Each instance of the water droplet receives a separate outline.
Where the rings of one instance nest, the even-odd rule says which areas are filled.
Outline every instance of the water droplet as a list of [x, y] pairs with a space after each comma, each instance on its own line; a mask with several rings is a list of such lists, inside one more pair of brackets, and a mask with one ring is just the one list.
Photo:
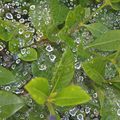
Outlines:
[[47, 69], [47, 66], [44, 64], [43, 64], [39, 66], [39, 70], [43, 71]]
[[44, 115], [42, 114], [40, 114], [40, 118], [44, 118]]
[[85, 110], [86, 114], [90, 113], [90, 109], [92, 108], [86, 107]]
[[52, 46], [51, 45], [47, 45], [46, 48], [46, 49], [48, 52], [52, 52], [54, 50]]
[[120, 109], [117, 110], [117, 115], [120, 116]]
[[83, 115], [82, 114], [78, 114], [77, 116], [77, 120], [84, 120]]
[[20, 28], [19, 30], [19, 34], [23, 34], [24, 30]]
[[97, 93], [94, 93], [93, 96], [93, 98], [97, 98]]
[[5, 86], [5, 90], [8, 91], [12, 88], [9, 86]]
[[13, 19], [13, 15], [10, 13], [6, 13], [6, 18], [12, 20]]
[[26, 49], [24, 47], [22, 50], [21, 48], [21, 53], [22, 55], [26, 54]]
[[4, 50], [3, 49], [3, 46], [1, 44], [0, 46], [0, 51]]
[[54, 55], [49, 55], [49, 57], [52, 63], [53, 62], [54, 62], [56, 58], [56, 56]]
[[71, 116], [75, 116], [77, 114], [78, 110], [77, 108], [74, 108], [70, 110], [69, 113]]
[[35, 5], [31, 5], [30, 8], [30, 10], [34, 10], [35, 9]]
[[75, 69], [79, 70], [81, 68], [81, 64], [78, 62], [76, 63], [75, 64]]

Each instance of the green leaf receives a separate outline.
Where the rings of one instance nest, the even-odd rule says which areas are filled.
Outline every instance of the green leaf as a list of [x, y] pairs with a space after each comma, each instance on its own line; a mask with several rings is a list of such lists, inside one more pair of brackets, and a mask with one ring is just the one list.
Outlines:
[[97, 93], [100, 105], [100, 108], [103, 109], [103, 107], [105, 99], [105, 92], [103, 88], [96, 85], [93, 85], [94, 88]]
[[113, 3], [116, 3], [120, 2], [120, 0], [109, 0]]
[[78, 47], [77, 54], [82, 60], [84, 60], [90, 57], [91, 55], [89, 51], [84, 49], [83, 46], [82, 42]]
[[9, 84], [16, 81], [14, 76], [11, 71], [8, 70], [0, 65], [0, 85], [4, 85]]
[[89, 48], [94, 48], [105, 51], [109, 51], [118, 50], [120, 46], [120, 30], [111, 30], [107, 32], [106, 32], [97, 39], [91, 43], [86, 47], [86, 49]]
[[119, 116], [120, 117], [118, 114], [117, 116], [117, 111], [119, 108], [120, 93], [119, 90], [115, 89], [111, 86], [106, 86], [106, 88], [109, 88], [104, 92], [106, 92], [105, 97], [104, 105], [101, 110], [100, 113], [101, 111], [101, 120], [119, 120]]
[[120, 2], [118, 3], [112, 3], [111, 6], [114, 10], [120, 10]]
[[33, 9], [31, 9], [29, 10], [29, 14], [31, 18], [31, 21], [34, 26], [35, 27], [38, 34], [39, 35], [40, 34], [41, 35], [42, 33], [42, 38], [46, 38], [47, 36], [47, 30], [49, 25], [51, 25], [51, 20], [49, 20], [50, 16], [49, 11], [50, 11], [47, 7], [47, 10], [45, 9], [48, 4], [48, 1], [45, 2], [47, 3], [44, 3], [40, 1], [36, 1], [31, 5], [34, 5]]
[[65, 26], [58, 34], [61, 41], [64, 41], [68, 46], [72, 47], [76, 46], [75, 45], [74, 41], [67, 32], [67, 30]]
[[[42, 47], [38, 48], [37, 51], [38, 55], [38, 59], [32, 63], [32, 73], [34, 77], [43, 77], [49, 79], [47, 80], [51, 80], [53, 75], [53, 72], [55, 67], [55, 63], [59, 61], [62, 55], [62, 51], [59, 50], [58, 46], [54, 47], [56, 46], [51, 46], [55, 48], [54, 49], [52, 52], [53, 53], [48, 55], [48, 50], [47, 52], [45, 48], [44, 48], [45, 46]], [[53, 61], [52, 62], [51, 57], [55, 57], [57, 58]]]
[[76, 25], [80, 25], [78, 24], [83, 21], [85, 15], [85, 11], [83, 7], [80, 6], [82, 5], [79, 5], [76, 7], [75, 8], [73, 11], [69, 11], [68, 15], [66, 19], [65, 25], [68, 29], [68, 30], [76, 26]]
[[20, 50], [22, 51], [20, 52], [22, 53], [18, 54], [19, 58], [25, 61], [33, 61], [37, 59], [37, 53], [35, 49], [31, 48], [24, 48]]
[[84, 62], [82, 65], [83, 68], [86, 73], [90, 78], [92, 80], [96, 83], [96, 84], [101, 85], [103, 84], [101, 83], [105, 81], [103, 76], [104, 74], [106, 62], [103, 58], [96, 58], [91, 61], [89, 62]]
[[85, 25], [84, 25], [92, 34], [94, 37], [98, 38], [104, 33], [108, 31], [108, 28], [104, 25], [100, 23], [91, 23], [93, 24]]
[[24, 104], [22, 100], [20, 98], [13, 94], [5, 91], [0, 91], [0, 117], [1, 119], [5, 119], [9, 117], [22, 108]]
[[53, 21], [54, 24], [57, 25], [62, 24], [65, 20], [68, 13], [69, 9], [66, 5], [65, 7], [65, 3], [64, 5], [61, 1], [57, 0], [50, 0], [50, 5], [49, 3], [50, 6], [51, 14]]
[[61, 92], [59, 92], [53, 100], [55, 101], [53, 101], [56, 105], [61, 106], [69, 106], [81, 104], [88, 102], [90, 100], [90, 96], [79, 86], [71, 85], [71, 86], [64, 88], [63, 88]]
[[52, 81], [53, 83], [54, 88], [53, 86], [53, 91], [55, 90], [59, 90], [65, 87], [69, 84], [73, 77], [74, 73], [74, 59], [73, 54], [70, 49], [67, 48], [63, 54], [63, 55], [60, 61], [58, 61], [60, 62], [56, 64], [55, 71], [53, 75]]
[[17, 28], [16, 30], [16, 26], [13, 22], [9, 21], [1, 20], [0, 18], [0, 39], [4, 41], [10, 41], [18, 30]]
[[47, 98], [49, 93], [49, 89], [48, 80], [47, 79], [38, 77], [39, 78], [33, 78], [25, 87], [25, 88], [29, 93], [34, 100], [39, 104], [44, 104]]

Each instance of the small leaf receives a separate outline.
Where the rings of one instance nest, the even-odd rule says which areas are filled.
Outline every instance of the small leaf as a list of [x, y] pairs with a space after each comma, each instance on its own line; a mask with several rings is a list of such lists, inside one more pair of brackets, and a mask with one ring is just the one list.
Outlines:
[[73, 54], [70, 49], [66, 49], [65, 52], [64, 52], [62, 57], [60, 61], [58, 61], [60, 62], [56, 64], [55, 71], [53, 75], [52, 81], [53, 83], [53, 90], [54, 90], [58, 89], [57, 90], [61, 89], [65, 87], [69, 84], [73, 77], [74, 73], [74, 59]]
[[111, 30], [107, 32], [102, 35], [97, 39], [88, 45], [86, 48], [92, 48], [92, 47], [97, 49], [105, 51], [109, 51], [118, 50], [120, 46], [120, 30]]
[[100, 109], [101, 115], [101, 120], [119, 120], [120, 116], [117, 114], [117, 110], [119, 109], [118, 105], [119, 107], [119, 102], [118, 102], [120, 99], [120, 94], [119, 90], [115, 89], [111, 86], [109, 85], [110, 86], [106, 86], [106, 88], [109, 88], [105, 90], [105, 99], [104, 104], [101, 110]]
[[58, 34], [61, 41], [64, 41], [67, 45], [71, 47], [75, 46], [74, 40], [73, 40], [67, 32], [67, 29], [64, 27]]
[[120, 10], [120, 2], [118, 3], [112, 3], [111, 6], [114, 10]]
[[11, 71], [8, 70], [0, 65], [0, 85], [4, 85], [9, 84], [16, 81], [14, 76]]
[[49, 89], [48, 80], [47, 79], [38, 77], [39, 78], [33, 78], [25, 87], [25, 88], [29, 93], [34, 100], [39, 104], [44, 104], [46, 100], [49, 93]]
[[61, 106], [69, 106], [81, 104], [88, 102], [90, 100], [90, 96], [80, 87], [78, 86], [72, 85], [66, 88], [62, 89], [62, 91], [58, 93], [56, 97], [52, 100], [55, 100], [53, 101], [56, 105]]
[[57, 25], [61, 24], [65, 21], [67, 14], [69, 10], [69, 9], [66, 5], [65, 7], [65, 3], [64, 5], [61, 1], [57, 0], [50, 0], [49, 6], [50, 5], [51, 14], [53, 21], [54, 24]]
[[0, 91], [0, 117], [1, 119], [5, 119], [9, 117], [15, 113], [22, 108], [24, 104], [22, 100], [20, 98], [13, 94], [5, 91]]
[[47, 32], [46, 34], [48, 26], [51, 25], [51, 19], [49, 19], [50, 17], [49, 11], [50, 11], [47, 7], [47, 10], [43, 9], [48, 5], [48, 1], [47, 0], [45, 4], [40, 1], [36, 1], [32, 3], [34, 5], [33, 9], [31, 9], [29, 10], [29, 14], [31, 18], [31, 21], [35, 28], [36, 28], [36, 32], [39, 34], [37, 35], [42, 34], [42, 37], [46, 38], [47, 36]]
[[[19, 58], [25, 61], [33, 61], [37, 59], [37, 53], [35, 49], [31, 48], [25, 48], [20, 51], [22, 52], [20, 54], [18, 54]], [[24, 50], [24, 51], [23, 53], [22, 50]]]
[[92, 23], [94, 24], [84, 25], [90, 32], [91, 32], [94, 37], [98, 38], [99, 37], [104, 33], [108, 31], [108, 28], [104, 25], [100, 23]]
[[105, 80], [103, 76], [104, 74], [106, 62], [104, 59], [100, 58], [96, 58], [94, 59], [90, 62], [84, 62], [82, 65], [83, 68], [86, 73], [93, 81], [99, 85], [102, 85], [102, 82], [106, 81]]
[[16, 28], [15, 24], [13, 22], [9, 21], [1, 20], [0, 18], [0, 39], [4, 41], [10, 41], [15, 34], [18, 30]]
[[84, 49], [83, 46], [82, 42], [78, 47], [77, 53], [79, 57], [83, 60], [89, 58], [91, 55], [89, 51]]
[[74, 10], [69, 12], [67, 17], [66, 20], [65, 25], [68, 29], [72, 29], [71, 28], [76, 26], [77, 25], [81, 22], [82, 22], [85, 15], [85, 11], [83, 7], [80, 6], [82, 5], [78, 5], [77, 8], [76, 6]]

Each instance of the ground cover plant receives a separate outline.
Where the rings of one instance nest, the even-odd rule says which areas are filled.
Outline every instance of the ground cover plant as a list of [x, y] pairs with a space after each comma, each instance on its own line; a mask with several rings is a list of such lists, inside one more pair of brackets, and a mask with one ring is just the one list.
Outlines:
[[0, 120], [120, 120], [120, 0], [1, 0], [0, 3]]

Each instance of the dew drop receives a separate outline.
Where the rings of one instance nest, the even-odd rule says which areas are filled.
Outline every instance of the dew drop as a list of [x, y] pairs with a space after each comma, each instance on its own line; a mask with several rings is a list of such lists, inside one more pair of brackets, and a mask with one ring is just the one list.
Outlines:
[[75, 116], [77, 114], [78, 110], [77, 108], [74, 108], [70, 110], [69, 113], [71, 116]]
[[35, 9], [35, 5], [31, 5], [30, 8], [30, 10], [34, 10]]
[[44, 71], [48, 68], [47, 67], [45, 64], [43, 64], [39, 66], [39, 70]]
[[23, 34], [24, 30], [20, 28], [19, 30], [19, 34]]
[[5, 90], [8, 91], [12, 88], [9, 86], [5, 86]]
[[83, 115], [82, 114], [78, 114], [77, 116], [77, 120], [84, 120]]
[[56, 56], [54, 55], [49, 55], [49, 60], [50, 58], [51, 62], [54, 62], [56, 58]]
[[120, 116], [120, 109], [117, 110], [117, 115]]
[[10, 13], [6, 13], [6, 18], [12, 20], [13, 19], [13, 15]]
[[3, 46], [1, 44], [0, 46], [0, 51], [4, 50], [3, 49]]
[[47, 45], [46, 48], [46, 49], [48, 52], [52, 52], [54, 50], [52, 46], [51, 45]]

